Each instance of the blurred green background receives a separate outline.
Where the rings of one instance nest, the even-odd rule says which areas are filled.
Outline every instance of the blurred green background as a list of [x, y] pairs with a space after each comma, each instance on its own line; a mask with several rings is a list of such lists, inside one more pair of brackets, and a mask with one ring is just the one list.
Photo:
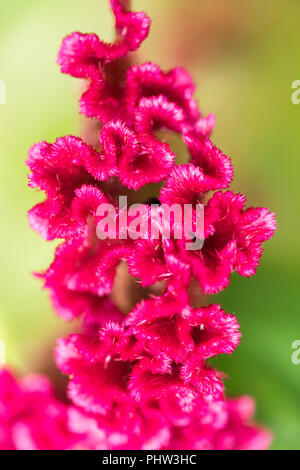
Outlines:
[[[265, 205], [276, 212], [279, 228], [273, 240], [267, 243], [261, 266], [256, 276], [249, 280], [234, 275], [230, 287], [217, 298], [227, 311], [237, 313], [244, 338], [234, 355], [216, 360], [216, 366], [228, 374], [227, 391], [229, 395], [252, 394], [257, 401], [258, 419], [273, 430], [275, 437], [273, 449], [300, 449], [300, 367], [291, 363], [292, 341], [300, 339], [299, 248], [299, 191], [300, 107], [291, 103], [292, 82], [300, 78], [300, 31], [299, 26], [300, 2], [296, 0], [163, 0], [135, 0], [133, 8], [146, 10], [152, 18], [151, 34], [139, 52], [141, 61], [154, 60], [165, 69], [184, 64], [193, 75], [198, 86], [196, 94], [204, 114], [213, 111], [218, 119], [213, 139], [221, 149], [232, 157], [236, 172], [233, 189], [245, 193], [250, 205]], [[61, 75], [55, 61], [61, 38], [74, 30], [97, 33], [106, 40], [113, 38], [113, 22], [106, 0], [27, 0], [0, 0], [0, 80], [5, 81], [7, 89], [6, 105], [0, 105], [1, 186], [0, 191], [1, 228], [0, 239], [1, 260], [0, 297], [0, 338], [6, 342], [7, 362], [22, 372], [41, 369], [45, 352], [50, 356], [54, 340], [65, 328], [64, 323], [55, 317], [49, 306], [46, 293], [41, 291], [39, 282], [30, 273], [45, 268], [53, 256], [53, 243], [46, 243], [27, 226], [26, 212], [31, 206], [42, 199], [42, 195], [26, 188], [26, 169], [24, 163], [28, 148], [35, 142], [43, 139], [51, 141], [67, 133], [80, 134], [81, 118], [76, 107], [81, 85], [77, 80]]]

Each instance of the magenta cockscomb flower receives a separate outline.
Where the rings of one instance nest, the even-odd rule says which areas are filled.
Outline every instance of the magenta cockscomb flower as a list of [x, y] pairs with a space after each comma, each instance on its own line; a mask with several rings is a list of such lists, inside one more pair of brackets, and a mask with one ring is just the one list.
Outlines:
[[54, 392], [47, 378], [39, 375], [30, 375], [19, 381], [6, 369], [0, 370], [0, 449], [5, 450], [59, 450], [76, 448], [81, 436], [77, 436], [69, 428], [68, 410], [69, 406], [61, 402], [55, 397]]
[[109, 322], [100, 332], [98, 338], [81, 335], [71, 335], [68, 339], [59, 341], [56, 353], [57, 363], [61, 370], [72, 377], [69, 386], [69, 395], [72, 400], [87, 411], [103, 414], [130, 398], [139, 403], [148, 405], [155, 401], [160, 407], [164, 401], [173, 400], [175, 415], [186, 410], [192, 410], [197, 402], [218, 399], [223, 397], [223, 384], [217, 372], [210, 368], [206, 361], [210, 357], [225, 353], [231, 353], [238, 344], [240, 336], [238, 324], [234, 316], [227, 314], [217, 305], [195, 309], [188, 308], [170, 313], [168, 305], [164, 312], [164, 303], [160, 302], [159, 309], [153, 309], [154, 303], [150, 300], [141, 303], [127, 316], [123, 324]]
[[237, 271], [240, 275], [249, 277], [255, 273], [263, 250], [262, 243], [273, 236], [276, 225], [275, 216], [265, 208], [244, 208], [246, 197], [229, 191], [225, 192], [217, 191], [204, 207], [205, 241], [201, 251], [186, 251], [180, 240], [180, 255], [184, 261], [190, 264], [193, 274], [198, 281], [205, 294], [215, 294], [229, 285], [230, 275], [233, 271]]
[[175, 415], [172, 401], [165, 402], [163, 407], [159, 408], [153, 403], [141, 406], [129, 397], [124, 403], [119, 402], [117, 407], [104, 414], [85, 413], [82, 409], [63, 403], [56, 398], [48, 380], [44, 376], [30, 375], [18, 382], [8, 370], [4, 369], [0, 372], [0, 445], [1, 450], [64, 450], [88, 449], [93, 450], [112, 449], [262, 449], [268, 446], [271, 438], [270, 433], [252, 424], [254, 408], [253, 402], [248, 396], [235, 400], [202, 402], [195, 410], [193, 414], [189, 413]]
[[[203, 116], [194, 97], [195, 86], [189, 74], [181, 66], [165, 72], [151, 62], [133, 65], [129, 54], [138, 48], [149, 32], [150, 21], [146, 14], [132, 12], [126, 0], [109, 0], [115, 17], [116, 39], [112, 44], [105, 43], [94, 34], [73, 33], [64, 39], [57, 59], [62, 72], [85, 80], [86, 88], [80, 100], [80, 111], [97, 122], [99, 133], [94, 147], [75, 136], [60, 137], [54, 143], [40, 142], [30, 149], [27, 164], [30, 170], [29, 186], [44, 191], [46, 199], [29, 210], [30, 225], [47, 240], [62, 239], [50, 267], [39, 275], [48, 291], [56, 313], [67, 321], [82, 316], [82, 331], [59, 340], [55, 352], [56, 362], [61, 371], [69, 376], [68, 394], [69, 404], [59, 403], [48, 390], [40, 393], [40, 402], [30, 401], [36, 392], [16, 383], [8, 373], [4, 373], [0, 409], [0, 440], [4, 448], [164, 449], [264, 449], [270, 444], [270, 434], [252, 423], [254, 407], [250, 398], [228, 399], [224, 394], [223, 374], [212, 367], [210, 359], [221, 354], [231, 354], [239, 344], [240, 334], [237, 319], [215, 304], [193, 304], [192, 293], [196, 282], [203, 294], [213, 294], [227, 287], [234, 270], [244, 277], [254, 275], [262, 253], [262, 243], [271, 238], [276, 227], [274, 215], [265, 208], [245, 208], [246, 197], [228, 190], [234, 174], [232, 162], [210, 139], [216, 121], [213, 115]], [[127, 305], [135, 305], [126, 316], [118, 301], [116, 274], [126, 261], [129, 277], [141, 285], [133, 303], [128, 287]], [[169, 132], [178, 133], [190, 153], [189, 161], [180, 165], [175, 164], [176, 155], [168, 143]], [[175, 208], [184, 212], [189, 207], [192, 230], [187, 234], [174, 215], [167, 222], [160, 218], [164, 210]], [[120, 196], [127, 196], [137, 205], [142, 215], [138, 221], [130, 210], [124, 223], [124, 207], [119, 205]], [[154, 228], [164, 228], [158, 236], [140, 231], [140, 237], [132, 236], [134, 229], [152, 221], [155, 214]], [[104, 238], [98, 224], [103, 221], [102, 206], [110, 216]], [[15, 404], [11, 402], [9, 388], [14, 386], [21, 398]], [[199, 204], [203, 210], [203, 231], [197, 225]], [[191, 249], [187, 247], [187, 240], [202, 242]]]
[[103, 450], [126, 450], [130, 449], [145, 450], [187, 450], [263, 450], [269, 446], [272, 438], [270, 433], [264, 429], [253, 424], [254, 404], [252, 398], [244, 396], [239, 399], [202, 403], [191, 413], [175, 417], [171, 420], [168, 414], [169, 409], [174, 407], [172, 401], [166, 402], [164, 408], [159, 409], [155, 406], [142, 406], [134, 405], [128, 400], [125, 406], [120, 406], [115, 410], [104, 415], [95, 415], [83, 413], [79, 408], [70, 408], [69, 415], [69, 425], [74, 434], [81, 437], [80, 445], [82, 449]]
[[[122, 24], [133, 19], [148, 25], [146, 29], [136, 30], [131, 23], [111, 49], [94, 36], [75, 33], [64, 40], [58, 60], [63, 72], [88, 79], [90, 88], [97, 83], [106, 89], [106, 108], [111, 106], [110, 118], [97, 114], [91, 115], [101, 120], [102, 126], [99, 136], [99, 151], [73, 136], [60, 137], [53, 145], [43, 142], [32, 147], [28, 160], [30, 185], [42, 189], [46, 194], [46, 200], [33, 208], [28, 215], [31, 225], [47, 239], [66, 238], [66, 242], [57, 252], [57, 259], [46, 276], [46, 286], [50, 288], [58, 313], [71, 318], [78, 313], [72, 314], [65, 303], [57, 300], [78, 297], [88, 299], [86, 310], [90, 310], [91, 297], [109, 294], [112, 288], [115, 268], [121, 258], [127, 259], [131, 273], [147, 285], [173, 276], [166, 259], [169, 251], [190, 266], [204, 293], [214, 294], [228, 286], [231, 272], [236, 271], [245, 276], [252, 275], [258, 265], [262, 250], [261, 244], [273, 235], [275, 227], [275, 217], [265, 209], [243, 209], [245, 197], [228, 192], [215, 194], [205, 205], [205, 242], [202, 250], [187, 251], [182, 241], [165, 245], [162, 240], [153, 244], [151, 238], [135, 244], [122, 241], [115, 243], [99, 241], [96, 236], [97, 207], [104, 202], [115, 204], [117, 196], [152, 183], [163, 183], [157, 202], [169, 205], [205, 203], [209, 191], [228, 187], [233, 177], [233, 168], [230, 158], [223, 154], [209, 139], [214, 123], [213, 115], [203, 118], [193, 97], [194, 86], [188, 74], [181, 67], [164, 74], [156, 65], [149, 63], [131, 67], [125, 72], [112, 77], [106, 70], [111, 64], [122, 60], [130, 48], [127, 43], [129, 31], [138, 37], [132, 43], [136, 47], [144, 37], [149, 25], [144, 14], [133, 16], [125, 11], [121, 3], [117, 2], [112, 5], [119, 26], [120, 22], [118, 15], [122, 12]], [[191, 156], [189, 163], [175, 166], [175, 156], [168, 145], [156, 136], [159, 129], [174, 131], [182, 135]], [[89, 102], [89, 87], [84, 99]], [[102, 106], [98, 98], [96, 106]], [[80, 256], [73, 256], [74, 252], [79, 252]], [[84, 235], [80, 242], [79, 235]]]
[[270, 445], [272, 438], [270, 432], [253, 424], [254, 402], [250, 397], [244, 396], [245, 397], [218, 402], [209, 403], [207, 407], [200, 410], [198, 415], [195, 415], [189, 426], [175, 427], [173, 429], [172, 439], [170, 443], [170, 449], [215, 450], [264, 450]]

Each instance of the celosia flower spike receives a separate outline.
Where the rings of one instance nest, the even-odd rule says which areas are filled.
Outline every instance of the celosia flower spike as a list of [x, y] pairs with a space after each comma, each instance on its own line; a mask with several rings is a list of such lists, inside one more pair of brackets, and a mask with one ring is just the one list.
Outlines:
[[[232, 162], [210, 139], [216, 121], [213, 114], [203, 116], [194, 97], [195, 86], [189, 74], [181, 66], [165, 72], [151, 62], [133, 66], [127, 59], [128, 54], [137, 49], [148, 34], [150, 21], [145, 13], [130, 12], [128, 0], [110, 0], [115, 19], [116, 39], [110, 44], [100, 40], [97, 35], [75, 32], [65, 38], [58, 55], [61, 72], [86, 80], [87, 88], [80, 100], [80, 112], [98, 120], [99, 140], [91, 146], [74, 136], [59, 137], [54, 143], [40, 142], [30, 149], [27, 164], [30, 170], [29, 185], [44, 191], [46, 199], [29, 210], [30, 223], [46, 240], [63, 239], [49, 268], [41, 275], [57, 314], [68, 320], [83, 316], [82, 330], [58, 341], [55, 352], [56, 362], [61, 371], [69, 376], [68, 396], [73, 405], [61, 405], [47, 388], [37, 391], [17, 382], [7, 373], [0, 374], [0, 443], [5, 448], [171, 449], [263, 449], [270, 444], [270, 434], [252, 424], [253, 403], [248, 397], [228, 401], [224, 394], [224, 376], [212, 367], [208, 360], [221, 354], [231, 354], [239, 344], [240, 334], [237, 319], [215, 304], [193, 308], [190, 299], [192, 282], [196, 279], [204, 294], [215, 294], [228, 286], [233, 271], [245, 276], [254, 275], [262, 253], [262, 244], [272, 236], [276, 227], [275, 215], [264, 208], [245, 208], [246, 197], [228, 190], [234, 174]], [[115, 279], [119, 265], [125, 261], [130, 275], [147, 290], [147, 294], [126, 316], [113, 304]], [[146, 225], [153, 216], [157, 236], [150, 232], [138, 239], [131, 237], [133, 216], [128, 216], [129, 225], [121, 221], [124, 209], [117, 206], [119, 195], [135, 195]], [[176, 156], [167, 141], [170, 131], [179, 134], [191, 155], [187, 163], [175, 165]], [[174, 215], [164, 220], [163, 213], [175, 206], [182, 211], [187, 205], [191, 210], [191, 231], [187, 234]], [[112, 209], [112, 227], [108, 227], [106, 239], [99, 235], [99, 206]], [[153, 198], [137, 200], [150, 183], [159, 183], [153, 189]], [[199, 206], [204, 216], [202, 229], [196, 225]], [[186, 241], [202, 242], [193, 249], [187, 248]], [[150, 287], [159, 288], [161, 295], [154, 295]]]

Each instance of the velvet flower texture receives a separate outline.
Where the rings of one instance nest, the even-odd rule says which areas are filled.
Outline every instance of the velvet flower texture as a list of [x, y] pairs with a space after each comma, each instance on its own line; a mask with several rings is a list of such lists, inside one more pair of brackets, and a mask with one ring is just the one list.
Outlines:
[[[216, 448], [265, 448], [269, 442], [269, 434], [253, 426], [247, 400], [228, 400], [224, 395], [223, 376], [211, 367], [208, 359], [223, 353], [230, 354], [238, 344], [240, 337], [237, 320], [215, 304], [195, 309], [190, 305], [189, 288], [194, 278], [205, 295], [217, 293], [229, 285], [231, 273], [249, 276], [254, 275], [262, 253], [262, 243], [271, 238], [276, 227], [275, 216], [265, 208], [245, 208], [246, 197], [228, 190], [234, 174], [231, 159], [215, 146], [210, 137], [215, 123], [214, 115], [203, 116], [194, 97], [195, 86], [188, 72], [178, 67], [166, 72], [151, 62], [132, 66], [130, 53], [136, 50], [148, 35], [150, 20], [144, 12], [131, 12], [127, 0], [109, 0], [115, 18], [116, 40], [110, 44], [103, 42], [94, 34], [73, 33], [64, 39], [58, 55], [58, 62], [62, 72], [85, 80], [86, 88], [80, 100], [80, 112], [98, 122], [99, 140], [95, 146], [85, 143], [81, 138], [69, 135], [57, 139], [54, 143], [40, 142], [30, 149], [27, 164], [30, 170], [29, 186], [44, 191], [46, 199], [29, 210], [29, 224], [47, 240], [62, 239], [50, 268], [39, 275], [47, 288], [56, 313], [68, 321], [83, 315], [82, 333], [60, 340], [56, 352], [57, 364], [62, 371], [70, 376], [68, 395], [74, 405], [68, 412], [68, 425], [72, 432], [86, 435], [81, 444], [86, 448]], [[201, 247], [189, 251], [186, 236], [176, 237], [176, 220], [170, 219], [169, 236], [124, 237], [123, 214], [117, 203], [120, 195], [130, 195], [145, 214], [161, 213], [163, 207], [191, 207], [193, 224], [196, 216], [196, 206], [202, 204], [204, 216], [203, 233], [192, 232], [193, 239], [203, 238]], [[127, 262], [129, 274], [146, 289], [162, 281], [164, 286], [161, 295], [142, 300], [126, 317], [114, 304], [112, 295], [117, 267], [123, 261]], [[97, 229], [100, 218], [98, 208], [102, 205], [112, 207], [118, 226], [116, 234], [103, 238], [98, 236]], [[191, 155], [187, 163], [176, 165], [174, 153], [167, 141], [170, 131], [179, 134]], [[149, 186], [153, 197], [149, 199], [139, 198]]]
[[71, 377], [68, 389], [69, 397], [78, 408], [71, 409], [69, 426], [72, 431], [84, 435], [82, 446], [95, 449], [262, 449], [268, 446], [271, 438], [270, 433], [253, 425], [251, 421], [254, 409], [251, 399], [228, 400], [224, 399], [221, 375], [206, 364], [206, 359], [221, 353], [231, 353], [238, 344], [240, 335], [235, 317], [226, 313], [217, 305], [195, 309], [174, 310], [171, 317], [168, 303], [164, 298], [140, 302], [122, 324], [110, 322], [95, 335], [74, 334], [58, 341], [56, 352], [57, 365]]
[[270, 433], [254, 425], [252, 421], [254, 410], [254, 404], [250, 397], [243, 397], [239, 399], [204, 403], [195, 410], [194, 414], [187, 414], [182, 418], [169, 420], [169, 414], [152, 403], [142, 407], [128, 397], [126, 403], [118, 403], [117, 414], [114, 410], [104, 415], [84, 412], [82, 408], [78, 408], [62, 402], [55, 397], [53, 388], [46, 377], [38, 375], [30, 375], [18, 381], [8, 369], [1, 369], [0, 374], [0, 450], [71, 450], [86, 449], [97, 450], [138, 448], [143, 449], [262, 449], [268, 446], [271, 438]]

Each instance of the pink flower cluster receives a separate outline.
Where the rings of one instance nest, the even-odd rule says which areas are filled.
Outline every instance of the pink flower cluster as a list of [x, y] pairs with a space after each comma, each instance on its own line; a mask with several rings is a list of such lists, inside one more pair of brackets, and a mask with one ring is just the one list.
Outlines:
[[3, 450], [60, 450], [73, 448], [79, 440], [75, 433], [70, 431], [68, 423], [68, 417], [69, 407], [57, 399], [49, 382], [45, 377], [37, 375], [30, 375], [18, 382], [7, 369], [0, 370], [0, 449]]
[[171, 425], [167, 418], [168, 414], [151, 404], [141, 409], [134, 400], [128, 399], [119, 404], [117, 413], [112, 409], [105, 414], [84, 413], [81, 409], [62, 402], [57, 399], [48, 380], [44, 376], [30, 375], [18, 382], [7, 369], [1, 369], [0, 374], [0, 450], [67, 450], [88, 449], [92, 450], [119, 449], [225, 449], [262, 449], [268, 446], [270, 439], [270, 433], [252, 424], [254, 404], [250, 397], [243, 397], [239, 399], [214, 401], [202, 406], [193, 414], [177, 417], [177, 423]]
[[[265, 208], [245, 208], [245, 197], [227, 190], [233, 177], [233, 167], [230, 159], [209, 140], [214, 124], [214, 115], [203, 117], [193, 96], [195, 87], [189, 74], [181, 67], [165, 72], [153, 63], [129, 66], [127, 54], [137, 49], [148, 34], [150, 21], [146, 14], [130, 12], [127, 1], [110, 0], [115, 19], [117, 37], [113, 44], [104, 43], [94, 34], [73, 33], [63, 40], [58, 59], [62, 72], [87, 80], [87, 88], [80, 100], [80, 112], [102, 123], [97, 150], [73, 135], [59, 138], [53, 143], [41, 142], [29, 149], [29, 186], [43, 190], [47, 198], [29, 211], [30, 225], [48, 240], [63, 239], [49, 268], [41, 275], [57, 314], [68, 320], [83, 315], [82, 333], [59, 340], [55, 354], [58, 367], [70, 377], [68, 395], [73, 405], [60, 405], [44, 390], [42, 401], [30, 403], [36, 392], [15, 384], [10, 376], [0, 379], [11, 381], [21, 395], [18, 406], [26, 408], [32, 422], [23, 421], [18, 412], [5, 414], [3, 427], [4, 446], [20, 448], [15, 435], [26, 434], [25, 445], [37, 448], [70, 448], [109, 449], [260, 449], [269, 446], [270, 434], [252, 424], [253, 402], [247, 397], [229, 401], [224, 395], [223, 376], [209, 365], [208, 359], [223, 353], [229, 354], [237, 347], [240, 337], [239, 326], [235, 316], [226, 313], [216, 304], [194, 309], [190, 304], [189, 285], [195, 278], [204, 294], [214, 294], [228, 286], [232, 271], [244, 276], [254, 275], [262, 253], [262, 243], [272, 236], [276, 225], [274, 215]], [[161, 183], [157, 202], [167, 204], [204, 204], [204, 246], [199, 250], [187, 251], [184, 239], [102, 240], [96, 237], [97, 207], [102, 203], [116, 204], [117, 195], [136, 191], [150, 183]], [[165, 287], [162, 295], [143, 300], [125, 317], [110, 299], [118, 263], [127, 261], [129, 271], [145, 288], [164, 280]], [[175, 155], [161, 134], [170, 131], [181, 135], [191, 156], [188, 163], [175, 166]], [[59, 419], [68, 429], [68, 433], [54, 437]], [[34, 422], [37, 410], [45, 420]], [[40, 444], [47, 429], [50, 435]]]

